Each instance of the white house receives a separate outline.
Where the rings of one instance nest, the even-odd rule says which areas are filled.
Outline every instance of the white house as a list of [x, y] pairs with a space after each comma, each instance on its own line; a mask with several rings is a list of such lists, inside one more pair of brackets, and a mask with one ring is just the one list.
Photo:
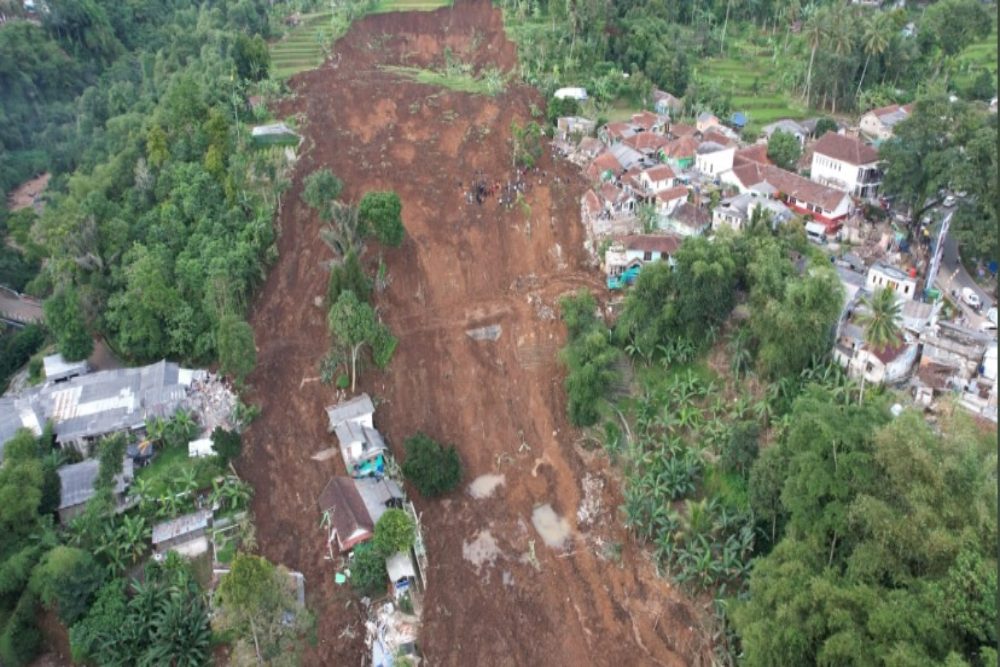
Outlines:
[[841, 223], [853, 210], [851, 199], [848, 194], [771, 165], [767, 165], [751, 162], [745, 162], [722, 174], [721, 181], [734, 186], [742, 193], [753, 192], [780, 199], [792, 210], [811, 217], [824, 224], [828, 233], [834, 233]]
[[657, 193], [655, 203], [657, 212], [661, 218], [667, 216], [672, 213], [678, 206], [687, 201], [688, 193], [689, 192], [686, 186], [676, 186], [669, 189]]
[[705, 141], [700, 144], [696, 151], [695, 160], [695, 168], [698, 172], [707, 176], [714, 177], [732, 169], [736, 149], [735, 146], [725, 146], [713, 141]]
[[878, 151], [855, 138], [828, 131], [814, 146], [810, 175], [812, 181], [843, 191], [862, 199], [872, 199], [877, 195], [882, 179], [882, 173], [878, 163]]
[[673, 187], [675, 182], [675, 174], [669, 166], [664, 164], [644, 170], [639, 174], [638, 179], [645, 191], [654, 194], [667, 190]]
[[626, 237], [619, 242], [614, 243], [605, 251], [604, 266], [606, 277], [609, 287], [619, 283], [623, 274], [629, 271], [635, 272], [648, 262], [663, 260], [672, 263], [672, 257], [680, 245], [683, 239], [677, 236], [667, 235], [633, 235]]
[[869, 269], [866, 276], [866, 289], [871, 292], [878, 288], [887, 288], [893, 290], [900, 301], [913, 299], [917, 289], [917, 279], [895, 267], [880, 262], [872, 265]]
[[654, 111], [660, 115], [669, 115], [672, 117], [683, 111], [683, 101], [667, 92], [658, 89], [654, 89], [652, 94], [654, 105]]
[[863, 114], [860, 120], [860, 131], [865, 135], [876, 141], [883, 141], [892, 137], [895, 125], [909, 117], [912, 112], [912, 105], [902, 106], [896, 104], [874, 109]]
[[717, 230], [725, 225], [737, 231], [743, 230], [746, 225], [752, 218], [756, 210], [761, 209], [770, 213], [773, 228], [785, 223], [793, 218], [793, 213], [789, 208], [779, 201], [748, 192], [722, 200], [714, 209], [712, 213], [712, 229]]

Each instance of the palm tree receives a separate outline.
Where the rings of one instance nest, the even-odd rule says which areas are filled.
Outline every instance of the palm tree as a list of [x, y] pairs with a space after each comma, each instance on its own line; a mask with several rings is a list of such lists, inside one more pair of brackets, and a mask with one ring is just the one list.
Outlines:
[[862, 45], [866, 58], [855, 96], [859, 96], [872, 55], [880, 56], [887, 50], [889, 43], [890, 26], [888, 13], [877, 11], [866, 21], [862, 38]]
[[337, 255], [341, 262], [352, 251], [359, 257], [364, 251], [363, 230], [358, 215], [358, 210], [355, 206], [339, 202], [333, 202], [332, 213], [332, 220], [320, 230], [320, 237]]
[[[840, 57], [848, 55], [854, 47], [853, 37], [854, 31], [851, 9], [848, 5], [838, 4], [830, 7], [827, 35], [830, 48], [834, 54]], [[832, 112], [836, 113], [838, 89], [841, 77], [835, 73], [832, 100]], [[824, 92], [824, 107], [826, 94]]]
[[805, 102], [808, 107], [810, 104], [812, 75], [814, 62], [817, 49], [825, 37], [826, 29], [825, 25], [826, 17], [826, 13], [821, 10], [811, 12], [803, 28], [803, 34], [811, 50], [811, 54], [807, 71], [807, 75], [805, 95]]
[[[901, 314], [901, 304], [896, 300], [894, 291], [888, 288], [877, 288], [870, 297], [864, 297], [860, 303], [868, 310], [859, 314], [858, 321], [864, 329], [864, 335], [866, 343], [875, 349], [881, 351], [899, 342], [901, 338], [900, 326]], [[859, 402], [863, 401], [864, 381], [864, 375], [862, 371], [862, 382]]]

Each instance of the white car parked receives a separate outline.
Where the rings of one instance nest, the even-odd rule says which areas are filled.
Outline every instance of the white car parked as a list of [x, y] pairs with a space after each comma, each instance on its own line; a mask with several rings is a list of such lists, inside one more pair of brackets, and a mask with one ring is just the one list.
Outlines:
[[961, 300], [967, 305], [975, 309], [981, 308], [982, 303], [980, 297], [971, 287], [964, 287], [961, 292]]

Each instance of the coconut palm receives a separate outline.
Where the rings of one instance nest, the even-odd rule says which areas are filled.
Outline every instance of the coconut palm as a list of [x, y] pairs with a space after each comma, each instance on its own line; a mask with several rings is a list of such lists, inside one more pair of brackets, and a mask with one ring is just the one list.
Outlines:
[[[866, 343], [876, 350], [880, 351], [898, 343], [901, 339], [900, 321], [901, 317], [901, 304], [895, 299], [895, 294], [890, 288], [877, 288], [870, 297], [864, 297], [860, 303], [868, 310], [859, 314], [858, 321], [864, 329], [864, 335]], [[865, 378], [863, 372], [859, 398], [859, 402], [863, 401], [864, 384]]]
[[811, 50], [806, 79], [805, 101], [807, 106], [810, 105], [811, 89], [813, 67], [817, 50], [819, 46], [825, 38], [827, 17], [825, 11], [821, 10], [817, 10], [812, 12], [806, 21], [803, 30], [804, 37]]
[[865, 62], [856, 93], [856, 97], [860, 95], [861, 90], [872, 55], [881, 56], [888, 49], [891, 26], [889, 13], [878, 11], [873, 13], [865, 23], [862, 38], [862, 48], [866, 55]]

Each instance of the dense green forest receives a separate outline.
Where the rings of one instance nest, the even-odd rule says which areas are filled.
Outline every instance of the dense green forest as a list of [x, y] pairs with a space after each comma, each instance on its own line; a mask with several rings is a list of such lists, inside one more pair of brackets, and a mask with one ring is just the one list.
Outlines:
[[[602, 319], [595, 299], [586, 292], [562, 300], [561, 311], [570, 336], [563, 354], [570, 421], [587, 429], [587, 440], [599, 444], [624, 473], [624, 520], [667, 576], [692, 592], [711, 595], [716, 613], [716, 657], [724, 664], [769, 665], [846, 664], [934, 664], [988, 666], [996, 663], [997, 436], [949, 407], [933, 426], [917, 410], [891, 417], [892, 391], [851, 381], [828, 356], [844, 295], [828, 261], [794, 225], [775, 232], [759, 215], [747, 232], [685, 241], [674, 257], [674, 266], [659, 261], [645, 266], [612, 327]], [[898, 307], [875, 294], [864, 334], [875, 345], [899, 337]]]
[[[944, 0], [907, 9], [880, 9], [835, 2], [696, 0], [669, 2], [655, 0], [552, 2], [545, 0], [502, 0], [512, 37], [518, 42], [523, 76], [547, 92], [560, 85], [585, 85], [599, 101], [610, 102], [620, 96], [642, 99], [652, 84], [685, 99], [690, 108], [709, 107], [722, 118], [732, 107], [731, 93], [718, 85], [700, 86], [692, 75], [704, 59], [741, 54], [742, 46], [754, 46], [770, 55], [767, 72], [758, 72], [787, 92], [798, 91], [807, 106], [833, 111], [862, 110], [896, 101], [909, 101], [927, 81], [942, 78], [967, 99], [988, 100], [996, 91], [995, 77], [984, 71], [968, 82], [959, 76], [963, 64], [955, 57], [963, 48], [992, 34], [995, 22], [991, 9], [977, 0]], [[905, 29], [910, 22], [915, 22], [914, 35]]]
[[[202, 362], [216, 358], [219, 338], [241, 321], [250, 291], [263, 279], [266, 263], [274, 254], [272, 212], [285, 181], [282, 177], [283, 158], [279, 150], [255, 151], [248, 144], [246, 95], [269, 71], [265, 39], [270, 33], [267, 3], [244, 0], [235, 3], [54, 1], [41, 15], [39, 24], [16, 20], [0, 28], [0, 83], [5, 121], [0, 128], [0, 181], [5, 189], [44, 168], [55, 174], [46, 194], [47, 205], [38, 220], [29, 208], [9, 218], [6, 229], [28, 242], [24, 261], [36, 267], [44, 259], [44, 269], [24, 286], [30, 293], [55, 299], [47, 312], [56, 340], [63, 342], [80, 330], [103, 334], [122, 356], [138, 362], [168, 356]], [[76, 359], [87, 351], [68, 348], [69, 356]]]

